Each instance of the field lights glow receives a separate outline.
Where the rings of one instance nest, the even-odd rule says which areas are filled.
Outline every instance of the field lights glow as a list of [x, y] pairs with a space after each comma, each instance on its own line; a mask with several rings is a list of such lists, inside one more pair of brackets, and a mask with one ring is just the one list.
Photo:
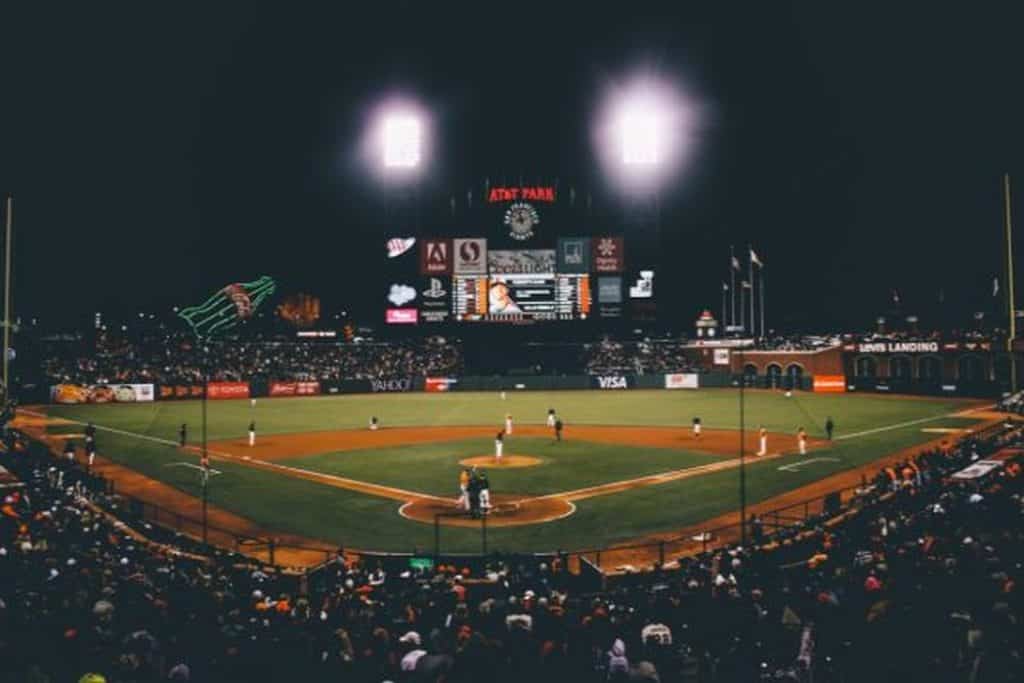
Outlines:
[[385, 118], [383, 126], [383, 163], [386, 168], [412, 168], [419, 165], [421, 158], [421, 145], [422, 129], [420, 121], [415, 116], [406, 114], [392, 114]]

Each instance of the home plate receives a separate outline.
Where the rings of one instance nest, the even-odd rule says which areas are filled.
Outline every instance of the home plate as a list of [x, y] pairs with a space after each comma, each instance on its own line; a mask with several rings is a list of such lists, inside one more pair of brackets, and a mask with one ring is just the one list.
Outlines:
[[952, 428], [934, 427], [929, 428], [922, 428], [920, 432], [929, 433], [943, 434], [956, 433], [961, 433], [971, 431], [963, 428]]

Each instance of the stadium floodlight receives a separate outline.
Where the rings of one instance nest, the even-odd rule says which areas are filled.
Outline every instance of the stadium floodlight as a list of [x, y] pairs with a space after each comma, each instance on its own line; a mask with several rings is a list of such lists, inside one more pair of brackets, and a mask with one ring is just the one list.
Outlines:
[[426, 109], [410, 98], [404, 97], [390, 97], [376, 105], [366, 113], [368, 124], [360, 144], [360, 155], [365, 166], [374, 177], [385, 185], [402, 184], [415, 180], [425, 172], [430, 159], [431, 119]]
[[386, 117], [382, 128], [383, 132], [383, 163], [386, 168], [413, 168], [419, 165], [421, 158], [421, 146], [422, 130], [420, 120], [411, 114], [391, 114]]
[[680, 170], [693, 157], [700, 114], [698, 103], [674, 85], [644, 75], [621, 85], [611, 85], [607, 87], [597, 113], [593, 130], [597, 153], [607, 176], [617, 185], [628, 191], [656, 191], [666, 178]]

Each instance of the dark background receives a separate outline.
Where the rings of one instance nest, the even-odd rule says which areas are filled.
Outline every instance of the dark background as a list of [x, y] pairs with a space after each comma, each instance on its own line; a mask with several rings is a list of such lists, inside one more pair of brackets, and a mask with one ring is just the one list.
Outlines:
[[172, 305], [197, 302], [223, 283], [271, 273], [284, 293], [304, 290], [322, 297], [326, 311], [343, 309], [378, 323], [384, 304], [360, 288], [396, 229], [384, 208], [396, 198], [373, 179], [355, 154], [371, 109], [388, 92], [411, 93], [432, 112], [437, 136], [429, 170], [417, 189], [423, 223], [443, 222], [448, 199], [481, 182], [541, 178], [591, 189], [627, 216], [630, 210], [603, 184], [589, 137], [594, 108], [607, 85], [640, 70], [677, 82], [706, 111], [693, 164], [661, 189], [662, 253], [673, 255], [671, 270], [658, 274], [659, 315], [690, 321], [702, 307], [718, 307], [729, 245], [753, 243], [766, 262], [771, 326], [814, 330], [869, 326], [898, 289], [908, 310], [934, 316], [940, 288], [955, 322], [992, 305], [991, 278], [1003, 275], [1001, 174], [1014, 171], [1023, 193], [1020, 3], [707, 3], [480, 3], [380, 2], [316, 7], [289, 5], [66, 6], [25, 3], [5, 8], [0, 53], [4, 65], [0, 109], [0, 191], [16, 196], [16, 308], [21, 315], [61, 324], [94, 312], [169, 311]]

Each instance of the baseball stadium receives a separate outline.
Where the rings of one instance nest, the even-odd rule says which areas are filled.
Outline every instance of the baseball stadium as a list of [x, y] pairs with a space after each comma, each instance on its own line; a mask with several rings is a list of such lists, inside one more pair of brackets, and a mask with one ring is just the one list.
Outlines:
[[[908, 90], [904, 43], [846, 16], [807, 17], [795, 8], [750, 8], [753, 31], [717, 8], [635, 8], [635, 16], [600, 17], [551, 6], [530, 21], [529, 49], [503, 52], [480, 18], [387, 1], [359, 16], [348, 8], [314, 13], [210, 10], [202, 26], [150, 15], [146, 30], [122, 17], [81, 19], [116, 52], [41, 38], [64, 65], [34, 64], [32, 82], [58, 82], [70, 94], [95, 76], [94, 112], [70, 116], [62, 133], [39, 111], [19, 119], [27, 133], [10, 145], [18, 173], [0, 173], [5, 236], [0, 464], [0, 681], [118, 682], [287, 680], [428, 683], [542, 681], [706, 683], [895, 681], [1008, 682], [1024, 678], [1020, 589], [1024, 559], [1024, 342], [1017, 335], [1012, 180], [1001, 138], [1010, 125], [972, 112], [980, 138], [927, 169], [919, 161], [937, 131], [971, 117], [955, 105], [933, 125], [922, 104], [947, 95], [918, 64]], [[1001, 41], [979, 41], [963, 65], [945, 64], [947, 49], [921, 36], [920, 53], [958, 73], [992, 73]], [[28, 54], [51, 21], [24, 8]], [[860, 103], [879, 92], [891, 99], [892, 123]], [[893, 10], [892, 21], [914, 34], [919, 18]], [[867, 34], [879, 54], [848, 61]], [[67, 175], [38, 163], [53, 151]], [[993, 33], [1020, 24], [985, 17]], [[63, 73], [78, 58], [88, 80]], [[86, 172], [66, 158], [95, 159]]]

